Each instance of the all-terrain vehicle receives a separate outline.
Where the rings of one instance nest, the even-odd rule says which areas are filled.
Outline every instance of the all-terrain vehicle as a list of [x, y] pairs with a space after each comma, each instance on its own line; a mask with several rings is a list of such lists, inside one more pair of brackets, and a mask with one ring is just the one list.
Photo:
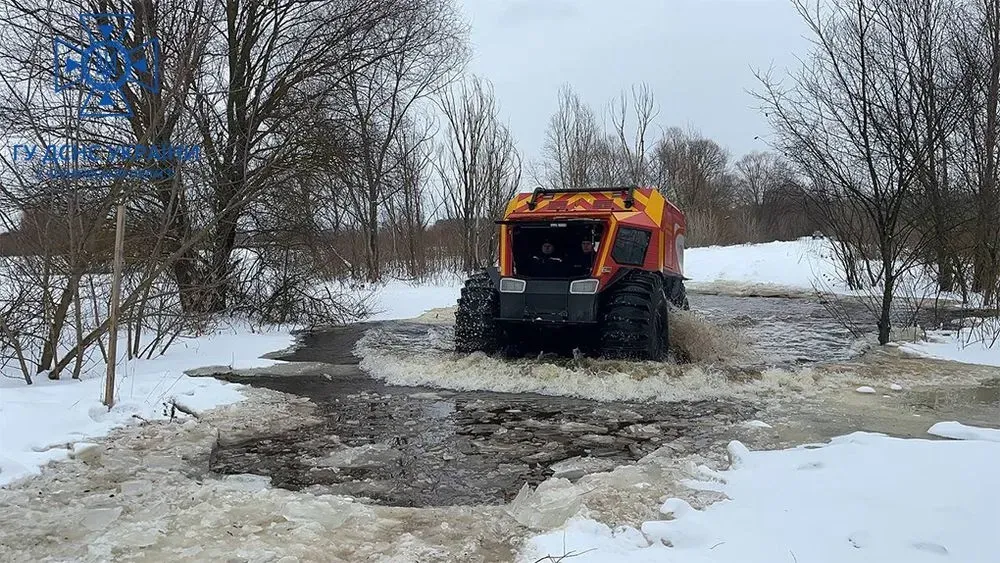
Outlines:
[[456, 351], [519, 354], [535, 350], [558, 352], [574, 349], [606, 357], [656, 360], [665, 358], [669, 343], [667, 318], [671, 307], [688, 309], [683, 272], [685, 216], [654, 188], [540, 189], [514, 196], [499, 223], [499, 265], [471, 274], [462, 288], [456, 315], [455, 339]]

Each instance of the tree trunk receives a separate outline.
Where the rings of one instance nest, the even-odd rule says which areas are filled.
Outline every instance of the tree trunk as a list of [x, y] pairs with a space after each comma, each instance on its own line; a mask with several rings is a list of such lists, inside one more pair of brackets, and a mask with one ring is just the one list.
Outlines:
[[[63, 291], [58, 304], [54, 312], [48, 333], [38, 365], [38, 372], [51, 368], [53, 363], [67, 314], [75, 296], [80, 277], [78, 273], [72, 272], [66, 286]], [[48, 374], [49, 379], [59, 379], [59, 370], [54, 369]]]
[[1000, 19], [1000, 9], [992, 1], [987, 7], [987, 26], [990, 37], [990, 64], [985, 104], [986, 121], [983, 133], [984, 139], [982, 154], [983, 162], [978, 211], [977, 215], [979, 232], [976, 239], [973, 290], [983, 292], [985, 302], [991, 302], [994, 296], [997, 280], [1000, 275], [1000, 264], [998, 264], [998, 244], [1000, 212], [997, 194], [997, 170], [998, 110], [1000, 110]]
[[369, 200], [367, 237], [366, 244], [366, 260], [368, 281], [373, 282], [378, 281], [380, 276], [379, 265], [378, 226], [378, 210], [376, 198], [373, 195]]
[[888, 262], [884, 255], [883, 260], [883, 268], [885, 268], [885, 276], [879, 319], [877, 324], [878, 330], [878, 340], [880, 345], [884, 345], [889, 342], [891, 330], [891, 315], [896, 274], [890, 256]]

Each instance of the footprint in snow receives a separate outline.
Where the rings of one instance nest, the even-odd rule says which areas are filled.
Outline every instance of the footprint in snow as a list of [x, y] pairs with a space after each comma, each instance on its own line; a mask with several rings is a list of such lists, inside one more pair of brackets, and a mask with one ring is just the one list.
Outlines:
[[854, 548], [859, 549], [869, 546], [871, 543], [871, 537], [869, 532], [865, 531], [857, 531], [852, 533], [848, 536], [848, 540]]
[[948, 555], [948, 551], [947, 548], [939, 544], [931, 542], [916, 542], [912, 544], [915, 549], [940, 555]]
[[809, 470], [820, 469], [824, 467], [824, 463], [816, 461], [818, 462], [812, 462], [799, 465], [796, 469], [799, 470]]

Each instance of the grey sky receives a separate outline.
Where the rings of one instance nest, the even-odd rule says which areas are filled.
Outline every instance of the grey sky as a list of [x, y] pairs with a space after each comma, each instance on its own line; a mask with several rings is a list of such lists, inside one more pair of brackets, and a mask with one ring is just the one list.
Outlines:
[[634, 83], [647, 82], [660, 105], [659, 126], [691, 126], [717, 141], [736, 155], [767, 146], [754, 136], [766, 137], [770, 129], [746, 90], [757, 87], [751, 69], [775, 67], [779, 72], [798, 64], [794, 56], [806, 54], [805, 29], [789, 0], [532, 0], [463, 0], [463, 9], [472, 26], [474, 57], [469, 70], [492, 80], [502, 112], [509, 122], [525, 161], [539, 157], [547, 121], [556, 108], [558, 88], [567, 82], [600, 113], [609, 99]]

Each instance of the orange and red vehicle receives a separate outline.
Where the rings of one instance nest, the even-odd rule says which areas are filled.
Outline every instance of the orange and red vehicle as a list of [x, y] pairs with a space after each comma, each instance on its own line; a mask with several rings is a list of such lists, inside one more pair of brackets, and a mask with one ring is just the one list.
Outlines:
[[654, 188], [629, 187], [621, 188], [543, 189], [516, 195], [508, 205], [499, 226], [499, 265], [471, 275], [463, 288], [456, 317], [455, 341], [457, 351], [494, 351], [529, 348], [594, 350], [605, 357], [662, 358], [668, 349], [667, 317], [670, 306], [687, 309], [683, 270], [685, 219], [683, 213]]

